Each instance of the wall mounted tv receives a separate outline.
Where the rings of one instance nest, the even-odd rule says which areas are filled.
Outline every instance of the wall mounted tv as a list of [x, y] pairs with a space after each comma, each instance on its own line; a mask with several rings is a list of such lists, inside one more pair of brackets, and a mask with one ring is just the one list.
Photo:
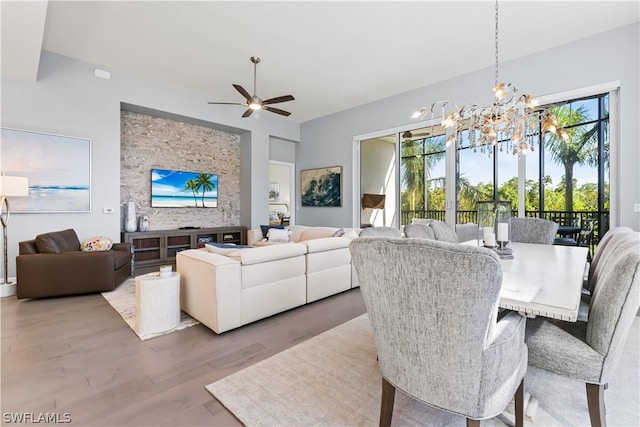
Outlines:
[[161, 169], [151, 169], [151, 207], [217, 207], [218, 199], [218, 176], [214, 174]]

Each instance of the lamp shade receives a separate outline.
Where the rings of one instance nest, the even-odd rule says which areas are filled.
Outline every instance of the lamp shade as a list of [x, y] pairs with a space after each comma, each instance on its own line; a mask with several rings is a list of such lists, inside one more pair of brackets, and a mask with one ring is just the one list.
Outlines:
[[0, 195], [10, 197], [16, 197], [27, 196], [29, 195], [28, 178], [24, 177], [8, 176], [1, 175], [0, 178]]

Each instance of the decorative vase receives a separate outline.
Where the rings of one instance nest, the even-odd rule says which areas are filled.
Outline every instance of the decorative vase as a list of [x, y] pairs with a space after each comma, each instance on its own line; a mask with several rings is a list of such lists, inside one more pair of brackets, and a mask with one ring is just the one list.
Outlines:
[[142, 215], [139, 217], [138, 224], [138, 231], [149, 231], [150, 227], [149, 219], [147, 215]]
[[134, 202], [128, 202], [126, 208], [125, 227], [125, 231], [132, 232], [136, 231], [137, 227], [136, 221], [135, 204]]

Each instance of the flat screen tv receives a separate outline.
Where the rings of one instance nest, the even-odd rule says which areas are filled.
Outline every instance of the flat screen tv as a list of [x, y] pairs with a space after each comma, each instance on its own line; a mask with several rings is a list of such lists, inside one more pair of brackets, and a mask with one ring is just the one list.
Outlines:
[[217, 207], [218, 199], [218, 177], [216, 174], [160, 169], [151, 169], [151, 207]]

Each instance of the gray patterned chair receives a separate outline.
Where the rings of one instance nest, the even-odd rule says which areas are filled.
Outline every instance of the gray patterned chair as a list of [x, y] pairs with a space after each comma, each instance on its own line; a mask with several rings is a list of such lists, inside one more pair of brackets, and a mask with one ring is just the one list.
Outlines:
[[467, 223], [465, 224], [456, 224], [455, 228], [457, 237], [460, 243], [471, 240], [479, 239], [479, 231], [478, 224], [472, 223]]
[[396, 228], [390, 227], [383, 226], [379, 227], [367, 227], [362, 229], [359, 236], [367, 236], [371, 237], [373, 236], [396, 237], [402, 237], [402, 232]]
[[529, 365], [586, 383], [587, 402], [592, 426], [606, 426], [604, 398], [604, 390], [618, 363], [622, 349], [640, 305], [640, 233], [631, 232], [624, 241], [615, 247], [596, 278], [594, 293], [591, 300], [589, 318], [587, 322], [574, 323], [543, 320], [539, 318], [527, 321], [527, 344], [529, 348]]
[[422, 402], [467, 418], [467, 426], [479, 426], [479, 420], [494, 417], [503, 411], [515, 393], [516, 397], [516, 425], [521, 427], [523, 420], [523, 380], [527, 365], [527, 348], [524, 342], [525, 318], [512, 312], [496, 323], [496, 315], [502, 278], [501, 264], [497, 254], [484, 248], [425, 239], [371, 237], [352, 240], [350, 249], [374, 335], [382, 378], [382, 392], [380, 426], [390, 426], [396, 388]]
[[552, 221], [538, 218], [511, 218], [511, 242], [544, 244], [553, 245], [558, 228], [558, 224]]
[[411, 223], [413, 224], [408, 224], [404, 226], [404, 231], [405, 237], [410, 238], [423, 238], [433, 240], [435, 240], [435, 236], [433, 230], [429, 225], [420, 223]]
[[607, 262], [616, 247], [626, 239], [633, 238], [633, 230], [628, 227], [615, 227], [606, 232], [602, 238], [592, 259], [590, 264], [586, 282], [584, 286], [582, 298], [580, 304], [578, 316], [578, 321], [588, 321], [589, 307], [591, 296], [594, 292], [597, 279], [599, 273]]

